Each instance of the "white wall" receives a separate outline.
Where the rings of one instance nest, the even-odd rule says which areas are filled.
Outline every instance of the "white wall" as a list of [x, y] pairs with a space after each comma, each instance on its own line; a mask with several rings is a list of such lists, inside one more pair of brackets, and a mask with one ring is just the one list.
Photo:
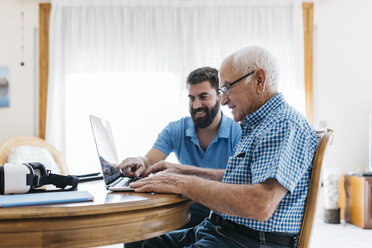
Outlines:
[[[329, 151], [326, 167], [333, 170], [337, 169], [341, 172], [364, 170], [368, 155], [368, 113], [372, 113], [372, 80], [369, 74], [372, 70], [372, 1], [366, 0], [314, 0], [314, 22], [315, 34], [314, 47], [315, 51], [314, 56], [315, 61], [314, 70], [314, 124], [316, 128], [320, 127], [320, 122], [326, 122], [327, 126], [335, 131], [336, 137], [333, 145]], [[25, 67], [20, 67], [21, 27], [21, 0], [0, 0], [0, 66], [10, 66], [10, 108], [0, 108], [0, 143], [14, 136], [27, 135], [35, 135], [37, 117], [35, 102], [35, 91], [37, 83], [34, 78], [34, 57], [35, 51], [34, 30], [38, 25], [38, 2], [49, 2], [38, 0], [23, 0], [25, 16], [24, 24], [25, 56]]]
[[[10, 89], [10, 108], [0, 108], [0, 143], [14, 136], [29, 135], [35, 135], [36, 108], [35, 103], [36, 80], [35, 79], [35, 30], [38, 26], [38, 3], [42, 1], [32, 0], [0, 0], [0, 66], [8, 66], [10, 73], [9, 77]], [[21, 59], [21, 18], [22, 4], [24, 13], [24, 58], [25, 66], [20, 66]]]
[[315, 50], [314, 81], [314, 115], [315, 113], [314, 124], [319, 127], [321, 121], [326, 122], [328, 127], [335, 131], [335, 141], [329, 150], [327, 162], [324, 167], [331, 171], [350, 172], [363, 171], [366, 167], [366, 162], [368, 158], [368, 113], [372, 113], [372, 22], [372, 1], [366, 0], [315, 0], [314, 5], [314, 21], [315, 35], [314, 46]]

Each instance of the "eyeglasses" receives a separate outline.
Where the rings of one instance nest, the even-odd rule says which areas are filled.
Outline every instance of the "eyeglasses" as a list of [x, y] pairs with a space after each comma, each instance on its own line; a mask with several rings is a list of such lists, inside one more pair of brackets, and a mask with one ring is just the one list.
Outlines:
[[227, 96], [229, 95], [229, 90], [233, 85], [237, 83], [241, 80], [253, 74], [256, 71], [253, 71], [249, 73], [240, 78], [233, 82], [224, 86], [224, 87], [218, 89], [220, 92], [221, 93]]

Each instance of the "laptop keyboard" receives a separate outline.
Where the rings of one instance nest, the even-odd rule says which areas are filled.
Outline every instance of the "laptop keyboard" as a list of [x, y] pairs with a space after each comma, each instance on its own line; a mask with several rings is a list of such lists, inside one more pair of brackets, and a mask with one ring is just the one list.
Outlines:
[[121, 188], [125, 187], [129, 187], [129, 184], [132, 182], [142, 179], [142, 177], [138, 178], [132, 177], [134, 178], [125, 177], [123, 177], [121, 178], [110, 185], [110, 187], [114, 187], [117, 188], [117, 187]]
[[118, 187], [129, 187], [129, 183], [133, 182], [132, 181], [132, 179], [130, 178], [122, 178], [121, 182], [120, 180], [116, 185], [113, 186]]

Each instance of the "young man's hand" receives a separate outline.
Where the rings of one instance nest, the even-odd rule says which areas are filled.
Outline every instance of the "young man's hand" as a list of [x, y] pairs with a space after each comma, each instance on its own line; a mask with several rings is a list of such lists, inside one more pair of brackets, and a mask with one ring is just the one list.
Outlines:
[[122, 174], [128, 177], [134, 177], [139, 178], [146, 169], [146, 158], [140, 157], [132, 157], [125, 159], [123, 162], [116, 167], [121, 170]]

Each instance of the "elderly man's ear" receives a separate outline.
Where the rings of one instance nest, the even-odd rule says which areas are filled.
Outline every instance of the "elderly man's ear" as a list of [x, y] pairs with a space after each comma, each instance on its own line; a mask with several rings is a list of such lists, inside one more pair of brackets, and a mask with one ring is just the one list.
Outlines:
[[258, 95], [262, 95], [264, 93], [266, 86], [266, 71], [264, 69], [260, 68], [261, 69], [257, 69], [254, 74], [256, 78], [256, 91]]

